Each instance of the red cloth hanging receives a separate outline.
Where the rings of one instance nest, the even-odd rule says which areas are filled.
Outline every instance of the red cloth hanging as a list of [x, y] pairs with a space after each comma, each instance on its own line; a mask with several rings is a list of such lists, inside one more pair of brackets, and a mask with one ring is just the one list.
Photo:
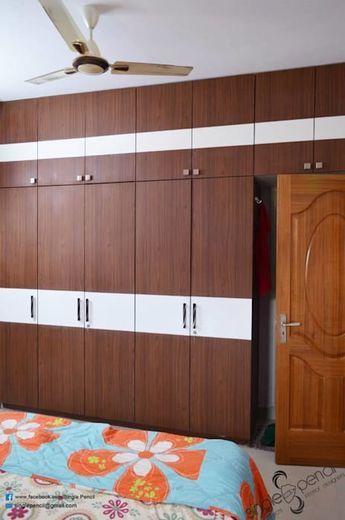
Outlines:
[[258, 291], [260, 296], [263, 296], [267, 294], [271, 291], [271, 278], [270, 257], [269, 240], [271, 229], [269, 215], [263, 202], [260, 202], [258, 209], [258, 224], [256, 232], [255, 246], [256, 254], [256, 276]]

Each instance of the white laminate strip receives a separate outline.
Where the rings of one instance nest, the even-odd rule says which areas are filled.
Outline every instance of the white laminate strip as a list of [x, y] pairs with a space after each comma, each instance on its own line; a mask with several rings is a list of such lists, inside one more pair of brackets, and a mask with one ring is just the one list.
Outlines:
[[85, 143], [85, 152], [86, 156], [96, 156], [131, 153], [135, 153], [135, 132], [130, 134], [105, 135], [103, 136], [87, 137]]
[[[38, 290], [38, 324], [44, 325], [61, 326], [83, 328], [84, 326], [84, 292], [78, 291], [48, 290]], [[78, 297], [80, 300], [80, 318], [78, 321]]]
[[196, 305], [196, 327], [192, 327], [192, 335], [207, 337], [250, 340], [252, 336], [252, 299], [209, 297], [196, 297], [192, 296], [191, 303]]
[[330, 117], [321, 117], [315, 118], [315, 140], [340, 139], [345, 139], [345, 116], [332, 116]]
[[85, 153], [85, 138], [73, 138], [71, 139], [52, 140], [46, 141], [38, 141], [38, 159], [70, 158], [71, 157], [84, 157]]
[[254, 123], [248, 124], [228, 125], [222, 126], [206, 127], [194, 128], [192, 135], [192, 145], [193, 149], [202, 148], [225, 147], [248, 145], [253, 145], [254, 141]]
[[89, 321], [86, 321], [86, 327], [88, 328], [104, 330], [125, 331], [134, 331], [134, 304], [135, 298], [134, 294], [107, 293], [85, 292], [85, 301], [88, 300], [89, 308]]
[[[136, 294], [136, 324], [135, 328], [136, 332], [140, 332], [164, 334], [181, 335], [188, 336], [190, 333], [190, 296], [147, 295]], [[185, 328], [183, 321], [183, 305], [186, 304]]]
[[[37, 289], [26, 289], [4, 288], [0, 288], [0, 321], [5, 322], [24, 323], [28, 324], [37, 323]], [[33, 297], [33, 318], [31, 315], [31, 297]]]
[[0, 144], [0, 162], [10, 162], [32, 160], [37, 160], [37, 142], [23, 142], [25, 143], [20, 143]]
[[192, 139], [192, 129], [178, 129], [176, 130], [168, 130], [152, 132], [136, 133], [136, 151], [138, 152], [166, 151], [170, 150], [191, 149]]
[[305, 119], [301, 119], [278, 121], [255, 123], [255, 145], [261, 144], [280, 143], [289, 142], [312, 141], [314, 137], [314, 118], [307, 118]]

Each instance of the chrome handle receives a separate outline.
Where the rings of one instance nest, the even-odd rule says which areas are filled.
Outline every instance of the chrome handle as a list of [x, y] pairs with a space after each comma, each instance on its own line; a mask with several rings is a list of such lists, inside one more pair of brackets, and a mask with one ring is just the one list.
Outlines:
[[77, 321], [80, 321], [81, 320], [80, 309], [81, 305], [81, 301], [80, 298], [77, 298]]
[[306, 162], [305, 164], [304, 162], [304, 170], [311, 170], [312, 164], [310, 162]]
[[87, 298], [85, 302], [85, 320], [87, 324], [89, 321], [89, 299]]
[[185, 303], [183, 303], [183, 328], [186, 329], [187, 323], [186, 324], [187, 312], [187, 304]]
[[322, 169], [323, 167], [323, 162], [316, 162], [315, 164], [315, 168], [318, 169]]
[[288, 323], [281, 323], [282, 326], [287, 327], [298, 327], [302, 325], [302, 323], [300, 322], [292, 322]]
[[35, 184], [37, 180], [35, 177], [31, 177], [30, 180], [30, 184]]
[[85, 178], [81, 175], [79, 175], [76, 177], [76, 181], [79, 182], [83, 181], [84, 179]]
[[286, 330], [287, 327], [298, 327], [302, 325], [302, 323], [300, 322], [287, 322], [287, 318], [286, 314], [281, 314], [280, 317], [280, 342], [282, 343], [286, 343], [287, 339], [287, 335]]
[[196, 303], [193, 303], [193, 331], [196, 331], [197, 321], [197, 308]]
[[91, 181], [92, 179], [92, 175], [88, 174], [86, 175], [85, 176], [84, 180], [87, 181]]
[[30, 315], [33, 320], [34, 317], [34, 296], [31, 295], [30, 300]]
[[200, 170], [198, 169], [193, 169], [193, 176], [196, 176], [200, 174]]
[[188, 169], [183, 169], [183, 175], [185, 176], [189, 176], [190, 174], [190, 170]]

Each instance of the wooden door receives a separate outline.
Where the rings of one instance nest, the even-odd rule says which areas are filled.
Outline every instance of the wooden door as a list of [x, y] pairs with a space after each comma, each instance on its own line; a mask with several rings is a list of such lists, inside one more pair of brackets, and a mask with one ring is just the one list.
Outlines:
[[345, 103], [343, 94], [345, 86], [345, 64], [338, 64], [334, 65], [329, 65], [316, 68], [316, 87], [315, 126], [315, 159], [316, 171], [320, 172], [341, 171], [345, 171]]
[[193, 173], [205, 177], [253, 175], [254, 113], [254, 75], [245, 75], [204, 80], [193, 82], [193, 146], [192, 163]]
[[86, 94], [78, 94], [40, 98], [38, 102], [38, 185], [50, 185], [73, 184], [79, 182], [78, 178], [84, 176], [85, 150], [85, 104]]
[[50, 411], [71, 413], [79, 415], [84, 415], [84, 330], [76, 328], [44, 326], [42, 324], [38, 329], [39, 361], [39, 407], [44, 410]]
[[59, 186], [55, 187], [38, 187], [38, 288], [44, 289], [84, 291], [84, 186]]
[[188, 178], [191, 173], [191, 138], [192, 116], [192, 86], [190, 82], [169, 84], [137, 88], [137, 119], [136, 124], [137, 131], [136, 180], [179, 179]]
[[274, 175], [284, 173], [303, 173], [312, 171], [313, 165], [313, 145], [315, 85], [315, 68], [304, 68], [262, 73], [256, 75], [255, 132], [255, 154], [254, 175]]
[[[278, 179], [277, 270], [277, 328], [276, 459], [278, 464], [302, 464], [316, 466], [344, 466], [345, 462], [345, 284], [345, 176], [283, 176]], [[286, 337], [286, 342], [280, 331], [281, 315], [286, 315], [287, 322], [293, 322], [298, 326], [282, 327]]]
[[129, 89], [120, 89], [89, 93], [86, 100], [86, 157], [85, 172], [90, 183], [99, 182], [135, 181], [135, 123], [136, 95], [135, 88]]
[[0, 104], [0, 119], [1, 123], [0, 132], [0, 144], [5, 144], [8, 146], [0, 147], [0, 187], [4, 187], [29, 186], [37, 181], [37, 99], [33, 100], [20, 100], [5, 102]]

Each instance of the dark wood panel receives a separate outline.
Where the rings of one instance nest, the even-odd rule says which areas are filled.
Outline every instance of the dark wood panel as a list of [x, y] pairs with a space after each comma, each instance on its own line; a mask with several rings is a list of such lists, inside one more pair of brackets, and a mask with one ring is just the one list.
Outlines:
[[139, 132], [164, 130], [169, 129], [190, 128], [192, 121], [192, 84], [188, 82], [176, 83], [149, 86], [137, 88], [137, 131]]
[[330, 65], [316, 67], [316, 92], [315, 115], [317, 117], [328, 116], [345, 115], [345, 101], [344, 97], [345, 85], [345, 63]]
[[5, 397], [6, 386], [5, 382], [6, 374], [6, 347], [8, 340], [8, 323], [0, 323], [0, 402], [5, 402]]
[[136, 205], [136, 293], [175, 295], [190, 295], [190, 244], [191, 224], [190, 220], [191, 208], [191, 181], [186, 180], [172, 181], [137, 182]]
[[85, 290], [89, 291], [102, 292], [134, 293], [134, 269], [135, 261], [134, 248], [135, 244], [134, 229], [135, 187], [134, 183], [120, 183], [116, 184], [85, 185]]
[[243, 75], [236, 76], [203, 80], [193, 82], [193, 127], [224, 125], [232, 124], [249, 123], [254, 121], [254, 91], [255, 75]]
[[127, 89], [120, 89], [105, 91], [93, 92], [88, 95], [86, 102], [86, 136], [106, 135], [126, 133], [130, 133], [135, 132], [136, 94], [134, 87]]
[[301, 173], [308, 173], [309, 170], [304, 170], [304, 163], [309, 163], [313, 166], [313, 141], [304, 141], [302, 142], [296, 142], [268, 144], [256, 145], [254, 152], [254, 175], [269, 175]]
[[4, 403], [9, 404], [33, 407], [38, 407], [38, 357], [37, 334], [37, 325], [16, 324], [12, 323], [7, 325], [8, 331], [6, 345], [6, 389]]
[[190, 428], [192, 432], [204, 435], [222, 435], [238, 440], [249, 440], [250, 436], [251, 394], [251, 349], [250, 342], [246, 341], [195, 337], [191, 337], [191, 421]]
[[65, 139], [85, 136], [85, 104], [86, 94], [80, 94], [47, 97], [38, 99], [38, 140]]
[[194, 149], [192, 153], [193, 161], [193, 168], [199, 169], [199, 175], [202, 177], [223, 177], [249, 175], [253, 175], [253, 154], [254, 146], [235, 146], [233, 147], [225, 147], [201, 149]]
[[122, 154], [99, 156], [89, 156], [85, 158], [85, 173], [92, 176], [90, 183], [106, 182], [116, 182], [135, 181], [135, 168], [136, 156], [133, 152], [132, 154]]
[[59, 186], [55, 187], [38, 187], [38, 287], [42, 289], [84, 290], [84, 186]]
[[79, 414], [84, 414], [84, 330], [75, 328], [59, 327], [39, 326], [38, 331], [39, 361], [39, 407], [46, 410], [57, 411]]
[[23, 187], [31, 185], [30, 179], [34, 178], [36, 184], [37, 180], [37, 161], [35, 160], [29, 161], [1, 162], [0, 163], [0, 187]]
[[38, 185], [56, 185], [77, 184], [81, 184], [77, 180], [77, 176], [84, 176], [85, 161], [84, 157], [74, 157], [71, 158], [43, 159], [38, 161]]
[[153, 180], [182, 179], [188, 178], [183, 173], [184, 169], [189, 169], [189, 176], [191, 176], [191, 150], [175, 150], [171, 151], [136, 153], [136, 179], [140, 181], [147, 180]]
[[105, 331], [87, 329], [85, 333], [85, 414], [89, 416], [100, 417], [115, 421], [134, 422], [134, 333], [129, 332]]
[[189, 427], [189, 366], [190, 342], [189, 337], [175, 336], [159, 334], [136, 334], [136, 357], [135, 380], [135, 419], [137, 423], [171, 429], [188, 431]]
[[345, 171], [345, 139], [337, 139], [335, 140], [320, 140], [314, 142], [314, 152], [315, 162], [322, 162], [322, 168], [315, 171], [318, 172]]
[[315, 69], [312, 67], [306, 68], [260, 73], [256, 77], [256, 89], [255, 118], [256, 122], [292, 119], [307, 118], [314, 117], [315, 83]]
[[37, 141], [37, 99], [31, 99], [29, 100], [19, 100], [0, 103], [0, 119], [1, 123], [0, 128], [0, 143], [7, 143], [24, 142]]
[[239, 178], [199, 179], [193, 181], [192, 226], [192, 295], [199, 296], [236, 297], [250, 298], [252, 294], [252, 254], [253, 186], [253, 178]]
[[2, 254], [0, 256], [0, 287], [25, 288], [33, 288], [37, 287], [37, 188], [4, 188], [0, 190], [0, 250]]

